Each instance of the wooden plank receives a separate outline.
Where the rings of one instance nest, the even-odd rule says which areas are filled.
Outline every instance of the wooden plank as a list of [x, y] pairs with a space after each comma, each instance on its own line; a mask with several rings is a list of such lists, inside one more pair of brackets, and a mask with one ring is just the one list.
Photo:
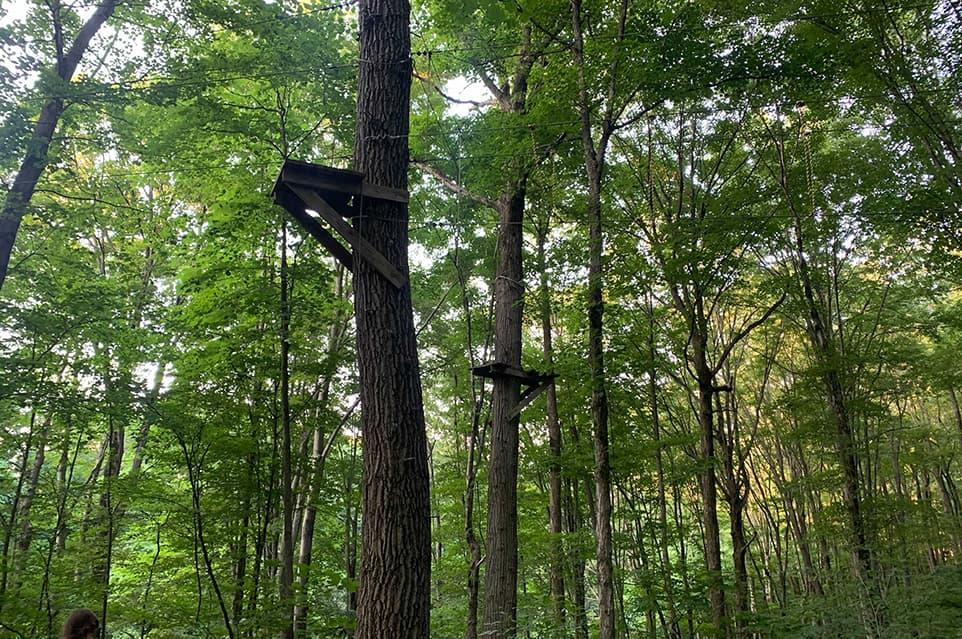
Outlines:
[[397, 288], [402, 288], [407, 282], [407, 278], [364, 238], [360, 237], [338, 212], [325, 201], [322, 196], [313, 190], [291, 185], [290, 189], [307, 207], [317, 212], [354, 250], [360, 257], [368, 262], [385, 277]]
[[363, 182], [361, 187], [363, 196], [403, 203], [409, 203], [409, 193], [405, 190], [389, 187], [377, 185], [367, 182]]
[[309, 163], [290, 160], [286, 160], [282, 166], [280, 180], [286, 183], [306, 186], [320, 190], [329, 190], [359, 196], [362, 192], [363, 175], [358, 172]]
[[541, 374], [536, 371], [529, 371], [521, 369], [499, 362], [489, 362], [473, 368], [472, 373], [476, 376], [491, 378], [508, 376], [520, 379], [523, 384], [530, 386], [534, 386], [546, 379], [554, 376], [546, 376]]
[[[291, 185], [306, 186], [325, 195], [324, 191], [351, 196], [363, 196], [403, 203], [409, 202], [409, 194], [405, 190], [373, 184], [364, 181], [362, 174], [353, 171], [289, 160], [283, 164], [278, 181]], [[340, 208], [346, 201], [335, 204], [335, 208]]]
[[353, 271], [353, 254], [340, 243], [315, 219], [307, 213], [304, 204], [288, 187], [281, 185], [274, 189], [274, 200], [292, 215], [302, 228], [318, 241], [340, 262], [350, 271]]
[[503, 364], [500, 362], [490, 362], [473, 367], [470, 372], [479, 377], [486, 377], [490, 378], [501, 377], [516, 377], [529, 386], [538, 383], [538, 374]]

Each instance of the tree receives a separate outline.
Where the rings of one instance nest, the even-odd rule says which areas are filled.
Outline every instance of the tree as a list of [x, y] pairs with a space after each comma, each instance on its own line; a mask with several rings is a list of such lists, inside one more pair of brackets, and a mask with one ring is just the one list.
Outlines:
[[[481, 632], [500, 637], [513, 637], [517, 631], [518, 567], [518, 482], [521, 379], [516, 374], [522, 370], [524, 289], [523, 252], [524, 218], [529, 180], [536, 169], [548, 158], [554, 147], [552, 141], [528, 150], [525, 130], [516, 124], [530, 118], [535, 73], [555, 30], [552, 15], [546, 28], [539, 21], [544, 8], [533, 14], [519, 5], [517, 12], [498, 5], [487, 5], [472, 17], [475, 26], [466, 32], [449, 16], [438, 16], [444, 26], [455, 30], [454, 39], [483, 43], [482, 34], [506, 34], [518, 54], [504, 58], [495, 46], [491, 51], [482, 46], [464, 71], [478, 78], [488, 90], [496, 110], [482, 118], [495, 125], [495, 137], [500, 137], [519, 153], [509, 161], [513, 169], [506, 174], [486, 177], [495, 184], [496, 197], [488, 197], [466, 188], [429, 163], [417, 162], [420, 167], [450, 188], [498, 212], [497, 258], [493, 285], [494, 315], [494, 363], [497, 368], [492, 376], [490, 450], [488, 468], [488, 500]], [[487, 173], [487, 167], [479, 167], [478, 173]]]
[[[577, 76], [579, 109], [585, 168], [588, 179], [587, 219], [589, 234], [588, 302], [589, 356], [592, 395], [591, 406], [595, 463], [594, 467], [596, 514], [595, 518], [596, 564], [598, 572], [600, 639], [615, 639], [615, 602], [613, 576], [611, 515], [612, 517], [607, 384], [604, 359], [604, 304], [603, 259], [604, 255], [602, 193], [609, 144], [618, 124], [617, 120], [632, 101], [632, 96], [616, 97], [620, 79], [619, 75], [629, 7], [629, 0], [623, 0], [617, 8], [616, 34], [601, 106], [595, 108], [593, 95], [589, 95], [585, 54], [585, 40], [581, 0], [571, 0], [573, 45], [572, 50]], [[601, 121], [599, 137], [595, 141], [592, 118], [600, 110]]]
[[[362, 414], [363, 460], [363, 523], [356, 637], [360, 639], [387, 637], [418, 639], [428, 636], [430, 607], [430, 515], [427, 449], [418, 359], [409, 283], [397, 289], [371, 265], [360, 259], [355, 261], [354, 292]], [[409, 114], [411, 71], [409, 18], [410, 6], [407, 0], [363, 0], [359, 5], [360, 37], [355, 167], [372, 184], [407, 190]], [[355, 222], [357, 232], [406, 276], [410, 273], [407, 261], [407, 204], [366, 198]]]
[[7, 192], [0, 214], [0, 289], [4, 283], [14, 242], [22, 220], [42, 174], [49, 160], [48, 153], [60, 119], [67, 105], [67, 99], [64, 94], [93, 38], [115, 11], [117, 4], [116, 0], [106, 0], [100, 3], [90, 17], [85, 21], [68, 46], [66, 30], [72, 10], [56, 0], [48, 4], [52, 34], [48, 34], [55, 44], [55, 55], [49, 90], [52, 94], [47, 96], [40, 111], [35, 128], [26, 147], [26, 151], [12, 185]]

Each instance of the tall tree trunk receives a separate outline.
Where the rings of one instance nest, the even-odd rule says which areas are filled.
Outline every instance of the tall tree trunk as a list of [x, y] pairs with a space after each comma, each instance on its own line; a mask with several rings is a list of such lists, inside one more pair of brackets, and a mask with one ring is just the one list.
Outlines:
[[[429, 635], [430, 599], [430, 515], [427, 445], [410, 284], [397, 289], [368, 262], [357, 255], [354, 271], [355, 314], [362, 414], [363, 462], [363, 520], [356, 639], [422, 639]], [[355, 167], [371, 184], [407, 190], [410, 85], [412, 76], [409, 21], [411, 4], [406, 0], [360, 0], [358, 10], [360, 29], [357, 121], [355, 143]], [[408, 204], [365, 197], [354, 223], [357, 232], [403, 274], [408, 276]]]
[[[308, 610], [306, 602], [312, 569], [312, 560], [318, 501], [320, 497], [321, 487], [324, 475], [323, 469], [328, 455], [341, 428], [333, 430], [325, 442], [323, 431], [319, 427], [312, 430], [311, 437], [311, 447], [309, 455], [309, 466], [304, 474], [304, 486], [302, 490], [303, 506], [303, 514], [300, 527], [300, 539], [298, 553], [298, 591], [297, 603], [294, 610], [294, 623], [296, 636], [303, 637], [307, 635], [307, 616]], [[330, 363], [337, 357], [343, 346], [343, 338], [346, 327], [346, 319], [339, 311], [329, 329], [328, 338], [327, 359]], [[325, 374], [318, 396], [318, 405], [320, 410], [324, 410], [328, 406], [332, 379], [332, 374]], [[344, 299], [343, 274], [343, 267], [338, 267], [335, 285], [335, 297], [339, 300]], [[349, 414], [342, 419], [341, 425], [349, 418]]]
[[725, 366], [725, 379], [728, 389], [725, 402], [721, 393], [714, 394], [717, 418], [717, 438], [722, 450], [723, 494], [728, 505], [734, 581], [734, 621], [735, 635], [740, 638], [747, 636], [748, 615], [750, 611], [749, 594], [749, 576], [747, 564], [747, 556], [749, 545], [745, 527], [745, 511], [751, 489], [745, 464], [747, 453], [742, 447], [746, 445], [742, 440], [734, 380], [735, 376]]
[[958, 399], [957, 393], [954, 387], [950, 386], [949, 389], [949, 395], [953, 410], [954, 418], [960, 441], [962, 444], [962, 408], [960, 408], [960, 403]]
[[[725, 596], [720, 541], [720, 530], [717, 511], [717, 489], [713, 397], [716, 392], [713, 373], [707, 362], [707, 328], [697, 324], [705, 324], [700, 312], [695, 316], [696, 330], [692, 332], [690, 346], [693, 369], [697, 377], [697, 398], [699, 433], [699, 455], [702, 466], [699, 476], [704, 534], [705, 561], [708, 578], [712, 624], [717, 636], [727, 636], [729, 632]], [[697, 298], [695, 303], [700, 307], [701, 299]]]
[[[125, 429], [123, 425], [123, 415], [116, 414], [116, 404], [109, 407], [111, 413], [108, 417], [109, 428], [106, 445], [106, 466], [103, 473], [104, 488], [99, 501], [104, 523], [104, 527], [100, 534], [101, 540], [100, 554], [94, 568], [94, 575], [102, 588], [101, 615], [101, 639], [105, 639], [108, 608], [108, 597], [110, 588], [111, 568], [113, 561], [113, 551], [117, 530], [117, 501], [114, 494], [114, 484], [119, 477], [124, 455]], [[107, 379], [108, 394], [111, 394], [111, 381]]]
[[472, 431], [470, 436], [466, 474], [464, 531], [469, 553], [468, 562], [467, 590], [468, 604], [465, 631], [465, 639], [477, 639], [479, 604], [480, 570], [482, 561], [481, 546], [475, 531], [474, 511], [477, 470], [477, 459], [481, 456], [480, 431], [481, 407], [477, 400], [472, 411]]
[[[511, 375], [497, 375], [492, 382], [492, 423], [488, 472], [488, 507], [482, 633], [498, 639], [514, 637], [516, 632], [518, 565], [518, 538], [517, 489], [519, 416], [515, 410], [520, 400], [520, 379]], [[495, 361], [517, 369], [521, 368], [522, 272], [522, 227], [525, 202], [525, 178], [513, 193], [503, 195], [499, 202], [498, 268], [494, 286], [495, 302]]]
[[661, 433], [661, 421], [658, 400], [658, 389], [656, 365], [655, 334], [653, 293], [649, 287], [647, 298], [648, 324], [648, 354], [650, 361], [648, 365], [648, 399], [650, 406], [653, 434], [653, 444], [655, 448], [656, 484], [658, 507], [659, 539], [662, 579], [668, 613], [668, 635], [674, 639], [680, 639], [681, 633], [675, 601], [672, 573], [672, 563], [670, 551], [667, 509], [667, 493], [665, 483], [664, 454]]
[[[551, 536], [550, 545], [550, 590], [554, 625], [558, 628], [563, 628], [565, 621], [565, 592], [563, 571], [564, 567], [562, 539], [562, 486], [561, 467], [562, 439], [556, 392], [553, 382], [546, 391], [546, 416], [551, 460], [549, 466], [549, 532]], [[538, 270], [541, 274], [541, 315], [544, 359], [547, 367], [552, 370], [554, 365], [550, 289], [547, 272], [545, 242], [550, 223], [547, 217], [539, 227], [537, 241]]]
[[[240, 537], [236, 545], [233, 561], [234, 590], [231, 609], [232, 618], [238, 625], [242, 622], [244, 614], [243, 602], [247, 584], [248, 550], [249, 529], [251, 521], [251, 498], [249, 490], [245, 490], [241, 505], [241, 528]], [[254, 458], [253, 454], [247, 454], [248, 472], [253, 473]]]
[[[465, 541], [468, 547], [467, 608], [464, 639], [477, 639], [478, 631], [480, 582], [480, 573], [483, 557], [480, 543], [475, 532], [475, 497], [476, 493], [478, 460], [483, 459], [484, 439], [486, 428], [482, 429], [482, 415], [485, 404], [485, 385], [476, 376], [471, 377], [471, 430], [468, 442], [465, 481], [464, 506], [465, 510], [464, 529]], [[461, 258], [460, 238], [456, 235], [454, 264], [458, 279], [461, 296], [461, 305], [465, 323], [465, 344], [471, 369], [476, 365], [473, 337], [473, 327], [467, 277]], [[486, 342], [485, 350], [490, 346]]]
[[347, 579], [345, 590], [345, 607], [351, 613], [356, 613], [358, 604], [357, 595], [357, 590], [350, 586], [357, 578], [357, 538], [358, 516], [357, 509], [351, 504], [355, 489], [355, 473], [357, 454], [357, 443], [356, 439], [352, 441], [351, 458], [347, 473], [344, 479], [345, 510], [344, 533], [344, 561], [345, 575]]
[[[2, 288], [8, 269], [11, 253], [20, 224], [40, 178], [48, 162], [48, 151], [61, 116], [67, 106], [62, 96], [49, 97], [42, 107], [24, 158], [9, 190], [0, 212], [0, 288]], [[72, 78], [93, 37], [113, 13], [117, 4], [117, 0], [103, 0], [82, 26], [68, 50], [64, 38], [60, 0], [49, 2], [54, 33], [52, 39], [57, 47], [56, 75], [63, 84], [53, 86], [52, 91], [57, 94]]]
[[[39, 486], [40, 477], [45, 461], [46, 450], [52, 418], [48, 415], [43, 421], [41, 426], [33, 462], [27, 480], [23, 498], [20, 504], [18, 517], [20, 528], [20, 533], [17, 545], [16, 575], [19, 579], [14, 585], [14, 594], [22, 583], [22, 577], [26, 572], [28, 564], [29, 552], [33, 539], [33, 526], [30, 520], [31, 509]], [[4, 592], [0, 591], [0, 600]]]
[[[226, 601], [223, 595], [214, 567], [210, 549], [205, 536], [204, 518], [201, 500], [203, 489], [201, 476], [205, 457], [210, 446], [199, 446], [200, 442], [189, 442], [180, 434], [175, 432], [175, 437], [183, 455], [187, 470], [193, 510], [192, 517], [195, 547], [195, 568], [197, 572], [199, 589], [200, 570], [196, 563], [198, 559], [202, 560], [205, 571], [216, 598], [229, 639], [234, 639], [235, 632]], [[197, 450], [202, 447], [202, 451]]]
[[[518, 574], [517, 523], [518, 414], [516, 410], [520, 399], [520, 380], [513, 375], [498, 374], [493, 380], [490, 449], [488, 469], [488, 506], [482, 632], [498, 638], [515, 636]], [[522, 160], [511, 167], [510, 180], [496, 201], [476, 195], [435, 169], [422, 163], [417, 164], [439, 179], [449, 188], [497, 211], [499, 216], [498, 262], [494, 284], [495, 314], [495, 362], [517, 369], [521, 366], [522, 262], [523, 219], [528, 178], [539, 162], [525, 164]], [[519, 115], [526, 114], [528, 80], [533, 66], [540, 54], [532, 51], [532, 24], [524, 24], [517, 65], [513, 77], [495, 83], [483, 66], [475, 68], [502, 111]], [[473, 632], [469, 621], [467, 633]]]
[[[858, 456], [841, 371], [841, 355], [837, 350], [830, 326], [827, 322], [825, 305], [822, 301], [825, 295], [818, 291], [811, 275], [805, 243], [801, 212], [796, 205], [788, 180], [789, 176], [783, 141], [773, 134], [778, 163], [777, 174], [780, 186], [792, 216], [794, 236], [793, 253], [793, 266], [800, 285], [805, 312], [806, 331], [820, 370], [828, 406], [835, 428], [835, 446], [842, 474], [842, 499], [848, 518], [850, 539], [858, 578], [868, 585], [872, 569], [872, 557], [863, 518]], [[814, 200], [810, 206], [814, 209]]]
[[279, 602], [283, 616], [282, 639], [293, 639], [294, 633], [293, 562], [294, 546], [293, 531], [294, 509], [294, 499], [292, 481], [292, 451], [290, 393], [290, 324], [291, 314], [288, 285], [287, 231], [286, 218], [282, 218], [281, 229], [280, 300], [280, 389], [281, 411], [281, 443], [280, 447], [281, 465], [282, 533], [278, 579]]
[[[46, 443], [50, 425], [50, 417], [45, 418], [41, 423], [40, 433], [35, 432], [37, 413], [33, 409], [30, 416], [30, 425], [19, 470], [17, 482], [4, 534], [0, 559], [0, 612], [7, 594], [11, 576], [13, 580], [13, 589], [15, 593], [32, 537], [32, 528], [29, 518], [32, 502], [38, 486], [40, 473], [44, 460]], [[16, 546], [18, 550], [15, 557], [12, 548], [18, 522], [20, 527], [20, 534]], [[29, 457], [34, 454], [34, 462], [28, 473]]]
[[[576, 544], [569, 549], [572, 577], [572, 612], [575, 639], [588, 639], [588, 632], [586, 584], [586, 563], [580, 549]], [[580, 534], [582, 526], [582, 511], [579, 497], [579, 479], [574, 478], [566, 482], [567, 520], [567, 530], [573, 539]], [[577, 442], [576, 435], [571, 441]]]
[[[581, 0], [571, 0], [573, 41], [572, 52], [578, 72], [579, 108], [585, 167], [588, 179], [588, 200], [587, 211], [589, 235], [588, 298], [587, 302], [589, 367], [591, 376], [591, 410], [593, 431], [596, 516], [595, 522], [596, 560], [598, 589], [599, 639], [614, 639], [616, 630], [612, 551], [612, 506], [609, 452], [609, 437], [607, 384], [604, 360], [603, 299], [603, 240], [601, 192], [609, 140], [615, 129], [615, 117], [618, 111], [614, 105], [618, 74], [618, 53], [613, 54], [614, 61], [609, 68], [606, 100], [602, 120], [600, 138], [596, 144], [593, 135], [585, 63]], [[620, 46], [624, 37], [628, 0], [621, 0], [616, 45]]]

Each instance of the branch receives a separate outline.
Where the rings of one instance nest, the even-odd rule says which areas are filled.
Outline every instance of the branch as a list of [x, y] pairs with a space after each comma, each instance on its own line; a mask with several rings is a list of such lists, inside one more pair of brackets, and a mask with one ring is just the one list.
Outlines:
[[761, 317], [746, 326], [734, 336], [725, 348], [712, 372], [713, 374], [717, 374], [731, 353], [734, 347], [752, 331], [768, 320], [768, 319], [786, 299], [787, 293], [783, 292], [779, 299], [773, 305], [769, 307]]
[[501, 105], [502, 109], [510, 112], [510, 101], [507, 92], [507, 88], [503, 89], [497, 85], [492, 77], [478, 63], [475, 67], [475, 71], [478, 75], [485, 86], [492, 94], [497, 103]]
[[457, 194], [462, 195], [482, 205], [494, 210], [498, 210], [498, 206], [496, 201], [488, 197], [477, 195], [446, 175], [440, 170], [421, 161], [416, 160], [412, 160], [412, 163], [424, 172], [429, 174], [440, 182], [451, 191]]
[[476, 108], [480, 108], [494, 105], [498, 103], [496, 98], [484, 101], [466, 100], [454, 97], [445, 92], [438, 84], [422, 75], [415, 73], [414, 76], [422, 83], [428, 86], [436, 92], [447, 101], [455, 104], [470, 105]]
[[567, 133], [562, 132], [552, 143], [541, 146], [541, 156], [536, 159], [531, 168], [532, 170], [539, 167], [552, 157], [555, 151], [567, 138]]
[[70, 80], [91, 40], [100, 28], [110, 17], [113, 13], [117, 4], [116, 0], [109, 0], [100, 4], [94, 13], [80, 29], [70, 49], [64, 57], [58, 70], [63, 80]]

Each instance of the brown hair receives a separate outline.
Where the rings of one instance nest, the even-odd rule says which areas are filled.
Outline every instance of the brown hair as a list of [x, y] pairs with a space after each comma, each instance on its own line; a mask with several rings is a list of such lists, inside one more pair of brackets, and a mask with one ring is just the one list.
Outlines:
[[61, 639], [95, 639], [99, 634], [99, 622], [95, 614], [90, 610], [81, 608], [73, 611], [69, 616], [66, 621], [63, 628]]

